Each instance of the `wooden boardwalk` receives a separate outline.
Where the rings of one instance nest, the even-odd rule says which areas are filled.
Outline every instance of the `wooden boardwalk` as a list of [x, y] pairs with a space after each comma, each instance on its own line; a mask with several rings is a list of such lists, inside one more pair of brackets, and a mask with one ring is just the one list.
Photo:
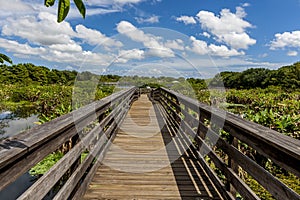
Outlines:
[[180, 136], [176, 136], [166, 126], [157, 106], [152, 104], [148, 99], [146, 95], [142, 95], [132, 106], [124, 121], [118, 131], [117, 135], [102, 164], [97, 171], [84, 196], [84, 199], [184, 199], [195, 199], [199, 200], [204, 199], [221, 199], [219, 194], [214, 187], [206, 174], [190, 150], [184, 151], [179, 141]]
[[[171, 90], [164, 88], [160, 88], [150, 91], [150, 96], [153, 102], [149, 101], [146, 95], [138, 96], [142, 92], [149, 92], [139, 88], [131, 87], [89, 104], [44, 124], [35, 127], [0, 142], [0, 194], [26, 173], [39, 162], [49, 155], [72, 141], [71, 149], [54, 165], [42, 176], [28, 188], [18, 193], [13, 192], [16, 198], [20, 199], [47, 199], [49, 194], [53, 200], [66, 199], [107, 199], [144, 199], [229, 200], [235, 200], [238, 193], [244, 199], [256, 200], [260, 199], [252, 189], [246, 184], [248, 175], [263, 187], [276, 199], [300, 200], [299, 192], [292, 187], [294, 183], [287, 185], [280, 179], [262, 167], [260, 161], [252, 158], [262, 156], [296, 177], [300, 177], [300, 141], [260, 125], [214, 107], [202, 103]], [[245, 152], [244, 144], [256, 154], [249, 156]], [[226, 138], [220, 137], [219, 129], [229, 134]], [[82, 156], [88, 148], [89, 153], [82, 161]], [[94, 161], [97, 154], [99, 162]], [[97, 120], [98, 124], [93, 123]], [[214, 173], [217, 168], [218, 172]]]

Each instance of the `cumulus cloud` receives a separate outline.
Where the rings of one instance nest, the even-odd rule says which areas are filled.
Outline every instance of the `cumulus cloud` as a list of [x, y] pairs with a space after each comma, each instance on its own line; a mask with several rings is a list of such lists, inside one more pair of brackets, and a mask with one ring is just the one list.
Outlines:
[[[53, 14], [57, 14], [57, 6], [49, 7], [45, 7], [42, 2], [35, 1], [31, 0], [9, 0], [11, 1], [4, 0], [0, 0], [0, 17], [4, 18], [10, 16], [23, 16], [27, 14], [30, 15], [37, 15], [41, 12], [48, 12]], [[102, 15], [110, 13], [118, 12], [122, 12], [127, 4], [138, 4], [144, 0], [100, 0], [102, 1], [96, 0], [90, 0], [84, 2], [88, 8], [86, 11], [86, 16], [98, 15]], [[75, 4], [71, 3], [71, 8], [66, 20], [74, 18], [81, 18], [80, 14], [76, 8]]]
[[[122, 43], [106, 36], [99, 31], [92, 29], [90, 29], [82, 25], [77, 25], [74, 30], [68, 22], [57, 23], [55, 14], [45, 12], [41, 12], [38, 16], [28, 15], [20, 17], [10, 18], [5, 21], [2, 28], [2, 35], [18, 39], [13, 40], [1, 39], [0, 43], [0, 47], [6, 51], [11, 52], [17, 57], [28, 57], [32, 56], [52, 62], [66, 63], [78, 66], [84, 59], [86, 64], [101, 65], [107, 65], [114, 59], [114, 55], [107, 53], [106, 54], [94, 53], [83, 50], [81, 45], [82, 41], [91, 45], [98, 45], [100, 42], [106, 48], [113, 47], [120, 48], [124, 45]], [[22, 43], [18, 42], [19, 38], [28, 42], [26, 43]]]
[[179, 16], [181, 17], [177, 17], [176, 20], [177, 21], [182, 22], [187, 25], [188, 24], [196, 24], [197, 23], [195, 19], [193, 18], [195, 17], [189, 16]]
[[251, 38], [246, 32], [246, 28], [252, 28], [253, 26], [248, 22], [243, 19], [246, 15], [244, 8], [240, 7], [236, 7], [236, 13], [232, 13], [229, 9], [222, 9], [219, 16], [218, 16], [211, 12], [207, 11], [201, 11], [197, 14], [197, 18], [201, 25], [202, 29], [207, 30], [211, 34], [215, 36], [218, 42], [223, 42], [231, 47], [235, 49], [246, 49], [250, 46], [255, 44], [256, 40]]
[[243, 2], [242, 7], [248, 7], [252, 4], [248, 3], [244, 3]]
[[124, 35], [132, 40], [136, 42], [141, 42], [148, 50], [147, 55], [151, 56], [166, 57], [174, 57], [174, 52], [169, 48], [164, 45], [160, 40], [161, 38], [153, 35], [144, 33], [143, 31], [137, 28], [129, 22], [125, 21], [121, 21], [121, 22], [117, 24], [117, 30], [119, 33]]
[[206, 42], [202, 40], [198, 40], [193, 36], [191, 36], [190, 39], [192, 43], [192, 46], [191, 47], [187, 47], [187, 49], [191, 51], [200, 55], [204, 55], [209, 53], [208, 48], [208, 46]]
[[211, 36], [209, 33], [205, 32], [204, 31], [202, 35], [205, 37], [210, 38]]
[[148, 23], [152, 24], [154, 23], [158, 23], [159, 21], [159, 16], [150, 16], [152, 17], [146, 18], [137, 17], [135, 18], [136, 20], [139, 24]]
[[218, 45], [212, 44], [208, 45], [205, 41], [196, 39], [196, 38], [192, 36], [191, 35], [190, 40], [192, 43], [191, 47], [187, 47], [187, 51], [188, 50], [200, 55], [204, 55], [208, 54], [213, 56], [226, 57], [237, 56], [246, 54], [243, 51], [239, 52], [238, 51], [234, 49], [230, 49], [224, 45], [216, 46]]
[[88, 51], [83, 51], [79, 45], [75, 44], [72, 45], [68, 44], [61, 44], [51, 45], [47, 48], [45, 47], [33, 47], [26, 43], [20, 43], [16, 41], [0, 38], [0, 48], [4, 49], [8, 52], [12, 52], [14, 56], [22, 58], [26, 57], [29, 58], [31, 57], [36, 59], [40, 58], [52, 62], [56, 62], [61, 63], [72, 64], [76, 66], [80, 65], [83, 61], [87, 64], [98, 66], [105, 66], [109, 64], [114, 59], [114, 55], [95, 53]]
[[134, 4], [139, 3], [144, 0], [114, 0], [114, 2], [122, 4], [129, 4], [127, 3]]
[[65, 21], [61, 23], [56, 23], [56, 15], [44, 12], [41, 12], [37, 17], [33, 16], [27, 16], [15, 18], [11, 18], [7, 19], [2, 29], [2, 36], [16, 36], [27, 40], [31, 43], [37, 45], [48, 46], [51, 48], [60, 48], [67, 51], [80, 51], [82, 50], [79, 44], [77, 44], [74, 40], [76, 37], [87, 43], [91, 45], [96, 45], [101, 44], [106, 47], [121, 47], [124, 45], [119, 41], [117, 41], [108, 37], [100, 32], [100, 31], [88, 28], [82, 25], [77, 25], [75, 28], [75, 32], [69, 23]]
[[[105, 15], [105, 14], [121, 12], [122, 11], [121, 8], [101, 8], [95, 7], [97, 8], [89, 7], [88, 7], [86, 11], [86, 17], [96, 15]], [[78, 11], [76, 8], [71, 8], [69, 13], [66, 19], [67, 20], [75, 18], [82, 18], [82, 16]]]
[[90, 0], [85, 3], [89, 6], [97, 6], [102, 7], [121, 6], [129, 4], [137, 4], [145, 0], [100, 0], [102, 1], [96, 0]]
[[174, 40], [167, 40], [164, 44], [167, 48], [179, 50], [184, 50], [184, 43], [181, 39], [178, 39]]
[[128, 50], [120, 50], [116, 62], [122, 63], [126, 63], [130, 60], [134, 60], [133, 59], [137, 60], [141, 60], [145, 58], [145, 54], [144, 50], [138, 49], [132, 49]]
[[88, 28], [82, 25], [77, 25], [75, 29], [76, 29], [77, 34], [76, 37], [79, 38], [80, 38], [87, 43], [91, 45], [98, 45], [100, 44], [105, 46], [114, 47], [121, 47], [124, 45], [119, 41], [117, 41], [113, 39], [108, 37], [100, 32], [100, 31]]
[[296, 51], [290, 51], [286, 54], [289, 56], [297, 56], [298, 54], [298, 52]]
[[16, 54], [31, 55], [38, 55], [42, 53], [46, 52], [46, 49], [42, 47], [32, 47], [28, 44], [27, 43], [23, 44], [16, 42], [18, 41], [9, 40], [1, 38], [0, 39], [0, 47], [4, 49], [8, 52], [11, 52]]
[[229, 49], [224, 45], [216, 46], [218, 45], [210, 44], [209, 46], [209, 50], [211, 54], [211, 55], [223, 57], [227, 57], [243, 55], [246, 54], [243, 51], [239, 52], [237, 50], [233, 49]]
[[27, 4], [22, 1], [18, 0], [9, 0], [11, 1], [4, 0], [0, 0], [0, 17], [6, 17], [18, 14], [18, 15], [22, 15], [34, 12], [34, 11], [33, 7], [28, 4]]
[[2, 28], [2, 35], [7, 36], [17, 36], [21, 38], [25, 39], [32, 43], [37, 44], [44, 45], [61, 44], [65, 44], [70, 42], [71, 38], [75, 33], [69, 23], [65, 22], [59, 23], [56, 22], [56, 16], [49, 13], [41, 12], [37, 17], [33, 16], [27, 16], [16, 18], [10, 18], [6, 20]]
[[120, 50], [119, 55], [121, 57], [127, 59], [135, 59], [140, 60], [144, 58], [144, 51], [139, 49], [132, 49], [128, 50]]
[[12, 0], [8, 1], [4, 0], [0, 0], [0, 5], [1, 9], [12, 10], [13, 10], [17, 12], [24, 11], [31, 11], [33, 10], [31, 6], [27, 4], [22, 1], [18, 0]]
[[291, 31], [293, 32], [289, 32], [279, 33], [275, 34], [275, 39], [271, 42], [270, 47], [271, 50], [279, 49], [283, 49], [287, 47], [289, 47], [300, 48], [300, 31]]
[[73, 42], [69, 44], [54, 44], [49, 46], [50, 49], [64, 52], [80, 52], [82, 51], [82, 47], [74, 42]]

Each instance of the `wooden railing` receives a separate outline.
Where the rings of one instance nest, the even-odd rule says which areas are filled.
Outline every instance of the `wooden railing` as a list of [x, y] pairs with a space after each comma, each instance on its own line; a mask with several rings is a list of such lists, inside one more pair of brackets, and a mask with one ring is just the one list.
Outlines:
[[[168, 125], [175, 130], [185, 148], [191, 150], [224, 198], [229, 199], [236, 199], [237, 192], [245, 199], [260, 199], [246, 183], [240, 174], [245, 172], [254, 179], [277, 199], [300, 199], [298, 194], [264, 168], [258, 160], [246, 154], [245, 145], [247, 145], [247, 149], [264, 159], [269, 159], [288, 173], [291, 173], [300, 178], [300, 141], [289, 137], [267, 128], [216, 108], [198, 102], [168, 89], [160, 88], [151, 92], [150, 97], [155, 102], [159, 102], [158, 106]], [[72, 140], [73, 146], [62, 158], [21, 195], [18, 199], [43, 199], [47, 193], [57, 187], [52, 199], [80, 199], [86, 190], [89, 183], [116, 134], [117, 128], [124, 118], [132, 102], [136, 99], [140, 92], [137, 88], [131, 88], [119, 92], [67, 114], [52, 121], [33, 128], [25, 132], [1, 142], [0, 147], [0, 191], [25, 173], [48, 155], [55, 151], [68, 141]], [[82, 158], [83, 153], [87, 153], [86, 158]], [[220, 136], [220, 132], [227, 137]]]
[[[95, 102], [49, 122], [31, 129], [14, 137], [8, 139], [0, 143], [0, 191], [29, 170], [45, 157], [58, 149], [70, 139], [73, 143], [72, 148], [52, 167], [17, 199], [41, 199], [58, 184], [60, 185], [58, 190], [52, 199], [69, 199], [67, 198], [79, 199], [84, 193], [88, 184], [104, 156], [107, 149], [115, 136], [117, 128], [124, 118], [132, 102], [137, 98], [138, 92], [137, 88], [131, 88], [114, 94], [99, 101]], [[82, 158], [83, 153], [87, 153], [86, 158]]]
[[[300, 199], [300, 196], [263, 167], [254, 159], [248, 156], [242, 148], [247, 145], [247, 149], [266, 159], [270, 160], [274, 163], [293, 174], [298, 178], [300, 177], [300, 141], [284, 135], [270, 129], [246, 120], [232, 114], [198, 102], [192, 99], [167, 89], [162, 88], [152, 91], [151, 98], [160, 104], [166, 121], [169, 126], [177, 130], [178, 137], [182, 138], [187, 148], [191, 148], [205, 170], [221, 193], [224, 198], [229, 199], [236, 199], [237, 191], [245, 200], [260, 199], [250, 188], [244, 181], [239, 174], [246, 172], [270, 193], [276, 199], [282, 200], [287, 199], [291, 200]], [[227, 134], [225, 138], [219, 136], [222, 131]], [[220, 172], [217, 175], [216, 171]]]

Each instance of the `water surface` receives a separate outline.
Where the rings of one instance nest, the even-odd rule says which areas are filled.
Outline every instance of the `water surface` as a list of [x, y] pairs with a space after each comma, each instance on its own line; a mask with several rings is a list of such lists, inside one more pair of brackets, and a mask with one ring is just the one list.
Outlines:
[[0, 140], [6, 138], [16, 135], [21, 132], [29, 129], [35, 126], [36, 126], [35, 122], [38, 122], [38, 117], [36, 114], [32, 114], [26, 117], [20, 117], [19, 115], [15, 114], [10, 111], [3, 111], [1, 112], [0, 113]]

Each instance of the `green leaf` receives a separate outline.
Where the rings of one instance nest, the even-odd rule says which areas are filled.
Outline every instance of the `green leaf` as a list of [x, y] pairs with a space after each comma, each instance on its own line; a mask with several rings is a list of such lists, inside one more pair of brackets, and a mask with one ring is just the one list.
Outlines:
[[75, 3], [77, 7], [83, 18], [85, 18], [86, 10], [85, 6], [82, 1], [83, 0], [74, 0]]
[[55, 2], [55, 0], [45, 0], [44, 3], [44, 4], [46, 7], [53, 6]]
[[59, 23], [63, 21], [66, 17], [70, 9], [70, 0], [59, 0], [58, 11], [57, 22]]
[[5, 62], [3, 61], [9, 62], [7, 63], [13, 64], [12, 60], [7, 56], [1, 53], [0, 54], [0, 62], [3, 63]]

